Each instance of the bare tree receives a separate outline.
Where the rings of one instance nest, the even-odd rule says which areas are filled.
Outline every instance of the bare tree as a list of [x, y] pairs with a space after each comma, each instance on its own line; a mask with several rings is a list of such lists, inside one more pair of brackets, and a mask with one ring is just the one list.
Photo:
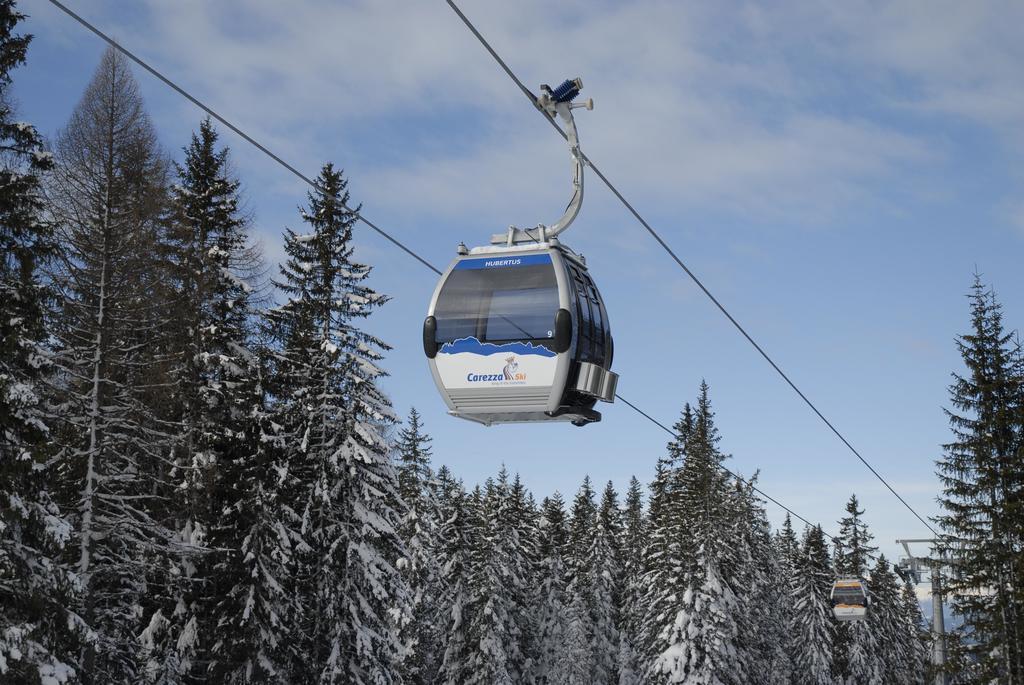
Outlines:
[[77, 570], [82, 580], [82, 617], [98, 634], [83, 656], [85, 675], [94, 682], [122, 682], [133, 678], [136, 668], [136, 635], [141, 632], [139, 607], [147, 606], [146, 565], [162, 556], [169, 536], [158, 520], [155, 497], [162, 491], [157, 480], [162, 472], [159, 433], [152, 400], [160, 393], [160, 306], [163, 298], [161, 248], [166, 205], [168, 164], [160, 149], [126, 59], [109, 49], [55, 144], [56, 167], [47, 188], [61, 246], [54, 282], [59, 294], [55, 326], [59, 363], [63, 372], [62, 449], [66, 455], [65, 494], [76, 509]]

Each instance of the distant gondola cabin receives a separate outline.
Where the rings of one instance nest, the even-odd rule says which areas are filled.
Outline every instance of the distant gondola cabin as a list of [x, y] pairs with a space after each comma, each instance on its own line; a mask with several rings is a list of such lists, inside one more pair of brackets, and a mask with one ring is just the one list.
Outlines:
[[836, 619], [840, 621], [851, 621], [862, 620], [866, 617], [869, 605], [866, 583], [858, 578], [843, 578], [835, 581], [830, 595], [833, 612]]

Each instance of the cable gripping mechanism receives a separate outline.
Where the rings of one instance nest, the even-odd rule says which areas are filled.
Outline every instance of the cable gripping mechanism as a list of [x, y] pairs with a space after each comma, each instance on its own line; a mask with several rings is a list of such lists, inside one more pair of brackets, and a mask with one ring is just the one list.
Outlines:
[[574, 102], [583, 86], [581, 77], [567, 80], [554, 89], [545, 83], [540, 86], [541, 94], [535, 101], [535, 106], [553, 120], [557, 118], [561, 119], [565, 126], [564, 134], [569, 145], [574, 168], [573, 183], [573, 194], [561, 218], [550, 226], [539, 225], [534, 228], [524, 230], [512, 227], [505, 233], [492, 235], [491, 244], [503, 244], [510, 245], [534, 242], [544, 242], [557, 236], [568, 228], [578, 214], [582, 204], [584, 191], [583, 182], [585, 159], [581, 151], [572, 110], [580, 108], [593, 110], [593, 99]]

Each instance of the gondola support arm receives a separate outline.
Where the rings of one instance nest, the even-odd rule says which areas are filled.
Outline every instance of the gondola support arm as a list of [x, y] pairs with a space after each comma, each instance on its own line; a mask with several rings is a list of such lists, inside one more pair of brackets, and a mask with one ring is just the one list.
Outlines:
[[573, 194], [561, 218], [550, 226], [540, 224], [534, 228], [524, 230], [511, 226], [507, 233], [496, 234], [491, 237], [491, 244], [512, 246], [510, 245], [529, 243], [542, 243], [556, 237], [570, 226], [580, 211], [584, 194], [584, 173], [585, 159], [580, 148], [577, 130], [572, 110], [581, 108], [589, 110], [593, 110], [593, 99], [573, 103], [583, 86], [581, 78], [567, 80], [554, 89], [545, 84], [541, 85], [541, 94], [536, 101], [537, 107], [553, 120], [557, 118], [562, 120], [573, 163]]

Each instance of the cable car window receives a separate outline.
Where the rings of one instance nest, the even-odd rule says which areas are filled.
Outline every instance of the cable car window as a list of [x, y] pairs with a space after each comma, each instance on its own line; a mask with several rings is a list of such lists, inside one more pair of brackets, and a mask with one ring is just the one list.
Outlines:
[[593, 317], [595, 324], [595, 328], [603, 333], [603, 329], [604, 327], [601, 312], [600, 302], [594, 287], [591, 285], [589, 289], [589, 299], [591, 300], [592, 306]]
[[590, 342], [589, 361], [600, 364], [600, 361], [603, 357], [603, 333], [600, 323], [600, 310], [597, 304], [592, 299], [588, 297], [588, 303], [591, 312], [590, 317], [591, 321], [590, 328]]
[[603, 317], [601, 302], [595, 286], [590, 281], [588, 291], [592, 310], [594, 325], [593, 337], [594, 343], [593, 351], [595, 358], [595, 363], [601, 364], [605, 356], [605, 339], [606, 327]]
[[587, 338], [592, 339], [593, 318], [589, 300], [586, 296], [586, 290], [581, 288], [580, 293], [579, 301], [581, 317], [581, 328], [585, 328]]
[[577, 307], [578, 321], [578, 347], [577, 358], [585, 357], [589, 354], [591, 334], [591, 318], [586, 296], [586, 284], [578, 269], [574, 266], [570, 266], [574, 288], [574, 293]]
[[544, 339], [553, 337], [553, 312], [558, 310], [557, 288], [554, 292], [552, 309], [552, 290], [543, 288], [494, 291], [491, 297], [485, 331], [486, 340]]
[[434, 314], [437, 321], [436, 342], [440, 344], [473, 336], [482, 342], [546, 340], [553, 337], [554, 316], [559, 307], [557, 283], [553, 267], [549, 264], [489, 269], [457, 269], [451, 272], [440, 292]]
[[604, 365], [604, 330], [599, 298], [596, 294], [596, 290], [588, 274], [574, 265], [570, 265], [569, 269], [572, 275], [579, 322], [579, 334], [577, 347], [576, 360]]
[[836, 590], [833, 595], [833, 605], [841, 604], [848, 605], [865, 605], [866, 601], [864, 596], [859, 590]]

